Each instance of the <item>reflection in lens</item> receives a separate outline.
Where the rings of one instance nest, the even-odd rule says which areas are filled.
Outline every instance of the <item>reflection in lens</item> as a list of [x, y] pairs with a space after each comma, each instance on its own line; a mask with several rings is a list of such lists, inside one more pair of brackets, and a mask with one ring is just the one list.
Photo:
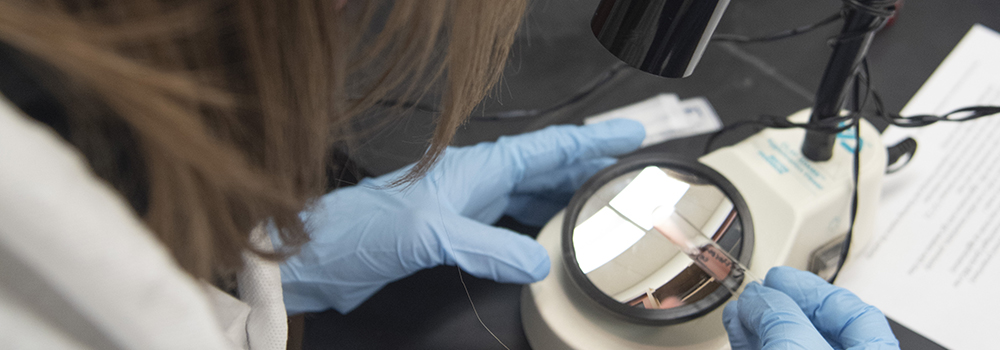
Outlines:
[[693, 264], [691, 259], [661, 233], [653, 229], [655, 210], [658, 216], [667, 215], [679, 232], [688, 237], [702, 236], [706, 239], [719, 240], [730, 228], [739, 229], [738, 216], [730, 199], [715, 185], [691, 173], [654, 166], [650, 166], [620, 176], [604, 184], [586, 200], [578, 215], [572, 238], [577, 264], [590, 282], [602, 292], [618, 302], [638, 308], [653, 309], [667, 309], [695, 302], [714, 292], [719, 285], [709, 275]]

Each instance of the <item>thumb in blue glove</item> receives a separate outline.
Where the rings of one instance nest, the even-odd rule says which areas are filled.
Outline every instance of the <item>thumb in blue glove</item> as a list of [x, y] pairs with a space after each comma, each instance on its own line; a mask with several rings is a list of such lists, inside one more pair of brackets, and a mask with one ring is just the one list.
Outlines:
[[733, 350], [760, 349], [899, 349], [899, 345], [882, 313], [876, 308], [863, 302], [855, 295], [845, 289], [831, 285], [814, 274], [787, 267], [775, 267], [768, 272], [763, 286], [756, 283], [749, 284], [737, 300], [729, 303], [724, 310], [723, 317]]
[[423, 269], [439, 265], [457, 265], [474, 276], [510, 283], [530, 283], [544, 278], [549, 272], [549, 258], [543, 247], [529, 237], [490, 225], [505, 213], [526, 224], [541, 225], [564, 206], [576, 188], [598, 170], [614, 162], [613, 156], [637, 149], [646, 134], [641, 124], [626, 119], [585, 126], [555, 126], [527, 134], [501, 138], [496, 142], [460, 148], [448, 148], [440, 160], [423, 178], [403, 188], [388, 188], [387, 185], [407, 172], [409, 167], [374, 179], [366, 179], [356, 186], [335, 191], [322, 197], [315, 207], [301, 214], [312, 239], [298, 254], [280, 265], [286, 309], [291, 314], [334, 308], [343, 313], [349, 312], [388, 283]]

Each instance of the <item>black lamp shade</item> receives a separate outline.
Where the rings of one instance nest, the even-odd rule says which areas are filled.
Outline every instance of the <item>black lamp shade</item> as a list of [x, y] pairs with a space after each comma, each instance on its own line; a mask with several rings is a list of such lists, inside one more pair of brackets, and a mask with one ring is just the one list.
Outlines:
[[724, 12], [730, 0], [602, 0], [596, 11], [591, 23], [593, 32], [603, 46], [620, 59], [631, 66], [650, 73], [671, 78], [679, 78], [688, 76], [692, 73]]

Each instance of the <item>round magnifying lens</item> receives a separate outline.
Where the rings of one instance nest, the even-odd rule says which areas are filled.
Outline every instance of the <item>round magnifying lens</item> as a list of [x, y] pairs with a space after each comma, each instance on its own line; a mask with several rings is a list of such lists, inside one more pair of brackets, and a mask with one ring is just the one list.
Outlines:
[[701, 316], [721, 306], [732, 294], [686, 254], [679, 246], [653, 227], [655, 222], [668, 214], [673, 228], [689, 237], [711, 240], [733, 257], [748, 265], [753, 246], [753, 235], [748, 208], [733, 185], [720, 174], [700, 163], [665, 158], [661, 155], [642, 155], [625, 159], [595, 174], [574, 196], [567, 209], [564, 223], [562, 244], [564, 261], [572, 280], [589, 298], [613, 313], [631, 321], [648, 324], [675, 324]]

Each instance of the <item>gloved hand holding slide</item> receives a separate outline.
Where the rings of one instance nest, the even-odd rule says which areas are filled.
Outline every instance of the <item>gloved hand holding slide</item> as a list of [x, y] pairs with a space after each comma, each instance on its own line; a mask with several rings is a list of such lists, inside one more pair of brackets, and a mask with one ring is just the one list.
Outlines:
[[880, 310], [864, 302], [848, 290], [831, 285], [814, 274], [789, 267], [775, 267], [770, 270], [763, 284], [753, 283], [748, 285], [738, 300], [730, 302], [724, 310], [723, 317], [731, 345], [733, 350], [786, 349], [899, 349], [899, 344], [892, 332], [885, 317]]

